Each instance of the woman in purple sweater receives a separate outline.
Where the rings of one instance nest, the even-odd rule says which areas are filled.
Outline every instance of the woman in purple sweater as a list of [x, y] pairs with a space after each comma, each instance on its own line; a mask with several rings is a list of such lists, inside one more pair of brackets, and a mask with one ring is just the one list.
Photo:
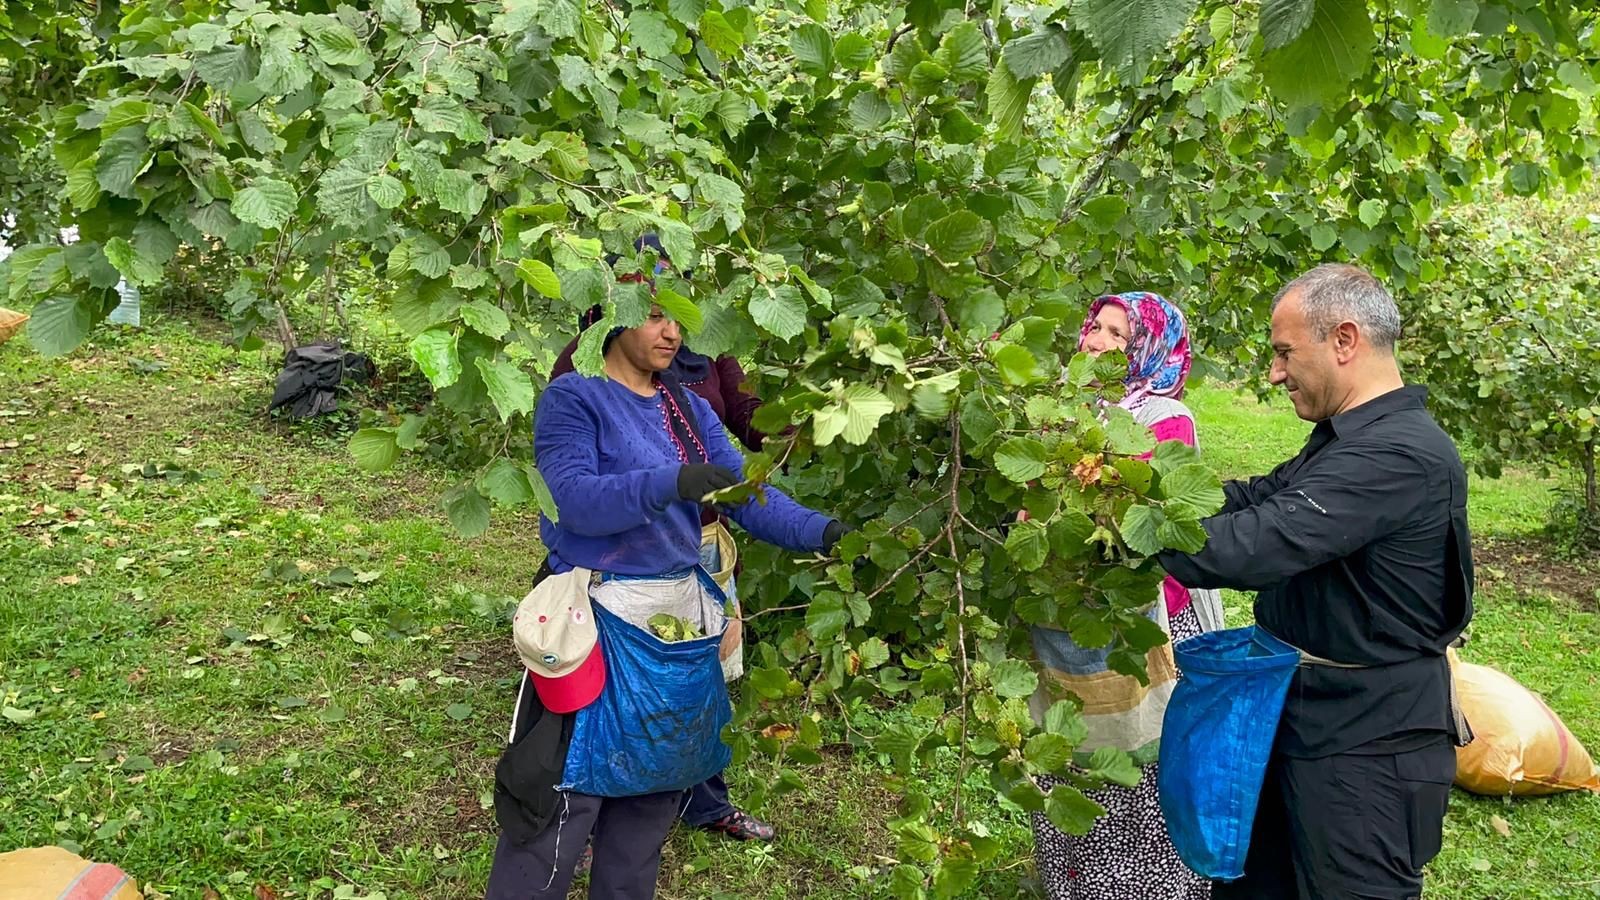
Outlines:
[[[725, 355], [714, 359], [692, 351], [679, 338], [678, 350], [665, 371], [678, 380], [679, 384], [706, 401], [726, 429], [751, 451], [760, 451], [766, 436], [752, 426], [752, 419], [761, 402], [759, 398], [740, 389], [747, 377], [735, 357]], [[743, 841], [756, 840], [770, 842], [776, 838], [776, 827], [731, 804], [728, 787], [723, 775], [719, 773], [691, 790], [681, 818], [686, 824]], [[578, 343], [576, 336], [560, 353], [551, 371], [552, 381], [575, 370], [573, 359]], [[658, 254], [657, 273], [665, 271], [670, 263], [656, 235], [647, 234], [635, 242], [635, 249], [651, 248]], [[580, 331], [591, 326], [603, 315], [597, 306], [579, 318]], [[703, 506], [701, 525], [711, 525], [723, 517], [713, 506]]]
[[[738, 483], [744, 459], [730, 442], [721, 420], [707, 400], [682, 389], [668, 371], [683, 343], [677, 323], [653, 306], [645, 323], [610, 332], [603, 347], [604, 378], [567, 373], [554, 379], [540, 398], [534, 417], [534, 454], [558, 510], [557, 521], [541, 518], [541, 537], [547, 549], [546, 568], [557, 575], [576, 569], [593, 571], [596, 585], [588, 589], [596, 610], [636, 628], [689, 593], [698, 602], [723, 596], [701, 586], [710, 580], [702, 571], [702, 497]], [[518, 699], [532, 704], [521, 733], [514, 723], [508, 755], [522, 760], [497, 767], [497, 817], [503, 826], [487, 889], [487, 900], [555, 900], [566, 897], [586, 840], [593, 841], [593, 864], [588, 896], [608, 900], [647, 900], [653, 896], [663, 844], [684, 803], [682, 785], [648, 794], [634, 790], [582, 792], [561, 774], [570, 770], [566, 747], [590, 710], [580, 705], [539, 707], [550, 685], [536, 685]], [[798, 552], [828, 552], [848, 530], [841, 522], [804, 507], [769, 485], [764, 504], [752, 500], [724, 509], [729, 518], [756, 538]], [[604, 685], [629, 681], [616, 666], [631, 665], [607, 652], [607, 675], [587, 701], [604, 700]], [[728, 704], [714, 652], [707, 704]], [[510, 795], [530, 816], [502, 816], [500, 788], [529, 788]], [[606, 756], [614, 771], [629, 768], [625, 757]], [[684, 683], [707, 674], [695, 662]], [[542, 739], [527, 729], [549, 726]]]

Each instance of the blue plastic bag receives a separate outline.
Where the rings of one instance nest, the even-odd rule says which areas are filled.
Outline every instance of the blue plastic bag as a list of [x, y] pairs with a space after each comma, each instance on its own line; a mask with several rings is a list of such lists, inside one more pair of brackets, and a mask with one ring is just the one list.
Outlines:
[[[731, 760], [731, 750], [720, 736], [732, 715], [719, 658], [721, 633], [669, 644], [594, 603], [593, 609], [607, 680], [597, 700], [577, 712], [560, 789], [604, 797], [622, 797], [687, 789], [723, 770]], [[721, 591], [705, 572], [697, 570], [703, 585], [719, 604], [726, 601]]]
[[1171, 697], [1164, 721], [1158, 771], [1159, 800], [1172, 841], [1182, 861], [1196, 873], [1213, 879], [1232, 880], [1242, 877], [1256, 810], [1288, 687], [1300, 659], [1299, 651], [1254, 626], [1202, 634], [1175, 644], [1174, 654], [1181, 677]]

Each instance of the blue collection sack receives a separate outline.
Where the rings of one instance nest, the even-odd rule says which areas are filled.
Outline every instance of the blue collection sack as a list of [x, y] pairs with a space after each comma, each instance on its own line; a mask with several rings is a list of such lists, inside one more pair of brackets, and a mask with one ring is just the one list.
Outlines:
[[[719, 657], [722, 628], [708, 628], [707, 636], [668, 644], [595, 602], [593, 607], [598, 643], [604, 659], [607, 680], [597, 700], [576, 713], [561, 785], [557, 789], [605, 797], [622, 797], [689, 789], [727, 767], [732, 751], [720, 736], [732, 715]], [[695, 572], [709, 602], [719, 610], [726, 598], [708, 574], [697, 567]]]
[[1298, 650], [1253, 626], [1203, 634], [1177, 643], [1173, 651], [1181, 676], [1174, 690], [1164, 720], [1158, 772], [1159, 800], [1173, 844], [1184, 863], [1197, 874], [1214, 879], [1233, 880], [1242, 877], [1256, 810], [1289, 683], [1301, 659]]

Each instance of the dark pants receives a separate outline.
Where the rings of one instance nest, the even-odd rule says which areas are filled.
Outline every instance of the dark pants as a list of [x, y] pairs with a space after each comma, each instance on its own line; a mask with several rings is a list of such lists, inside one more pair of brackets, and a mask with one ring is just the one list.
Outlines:
[[732, 814], [735, 810], [729, 798], [729, 790], [721, 772], [689, 790], [687, 803], [682, 816], [684, 823], [692, 827], [702, 827]]
[[532, 840], [519, 846], [503, 832], [496, 848], [485, 900], [566, 900], [576, 866], [587, 843], [592, 841], [593, 859], [588, 896], [592, 900], [649, 900], [654, 897], [662, 848], [682, 805], [682, 790], [624, 798], [606, 798], [567, 792], [556, 818]]
[[1443, 822], [1455, 769], [1455, 749], [1444, 734], [1419, 749], [1382, 755], [1340, 754], [1318, 759], [1295, 759], [1275, 753], [1271, 759], [1251, 835], [1243, 879], [1214, 884], [1212, 900], [1417, 900], [1422, 896], [1422, 869], [1441, 849]]

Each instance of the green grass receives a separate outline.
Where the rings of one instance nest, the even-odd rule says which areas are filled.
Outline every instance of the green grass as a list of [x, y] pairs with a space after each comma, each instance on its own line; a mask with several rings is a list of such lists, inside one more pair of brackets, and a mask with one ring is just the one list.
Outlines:
[[[160, 321], [140, 332], [98, 331], [95, 344], [65, 359], [42, 361], [17, 340], [0, 348], [0, 701], [13, 712], [0, 721], [0, 849], [60, 842], [130, 869], [155, 897], [247, 899], [259, 882], [287, 898], [329, 896], [336, 885], [420, 900], [480, 897], [495, 834], [488, 793], [515, 682], [504, 617], [540, 556], [531, 517], [501, 515], [483, 540], [456, 538], [434, 502], [453, 474], [417, 460], [379, 477], [356, 471], [342, 448], [351, 423], [285, 427], [263, 417], [276, 359], [228, 349], [179, 322]], [[802, 772], [803, 786], [764, 805], [784, 834], [775, 848], [746, 847], [679, 830], [668, 846], [661, 895], [666, 898], [879, 896], [896, 843], [884, 823], [896, 815], [893, 781], [883, 762], [849, 750], [839, 724], [828, 720], [828, 762]], [[1592, 797], [1503, 802], [1458, 796], [1429, 896], [1457, 898], [1586, 896], [1600, 849], [1600, 814]], [[1497, 665], [1545, 693], [1582, 740], [1600, 747], [1600, 695], [1588, 641], [1600, 623], [1568, 602], [1524, 591], [1513, 571], [1487, 581], [1467, 658]], [[1215, 388], [1194, 392], [1207, 459], [1230, 475], [1262, 470], [1296, 450], [1307, 429], [1282, 408]], [[1526, 535], [1542, 521], [1546, 481], [1523, 476], [1474, 486], [1474, 526], [1483, 534]], [[984, 878], [976, 896], [1016, 897], [1030, 878], [1031, 837], [1020, 815], [994, 806], [981, 814], [1002, 845], [1001, 871]], [[750, 798], [778, 779], [771, 763], [752, 761], [731, 770], [735, 798]], [[955, 768], [947, 760], [922, 776], [935, 797], [952, 793]], [[193, 475], [145, 478], [145, 463], [171, 464]], [[1489, 825], [1495, 814], [1511, 825], [1506, 838]], [[1229, 613], [1249, 616], [1237, 597]]]

